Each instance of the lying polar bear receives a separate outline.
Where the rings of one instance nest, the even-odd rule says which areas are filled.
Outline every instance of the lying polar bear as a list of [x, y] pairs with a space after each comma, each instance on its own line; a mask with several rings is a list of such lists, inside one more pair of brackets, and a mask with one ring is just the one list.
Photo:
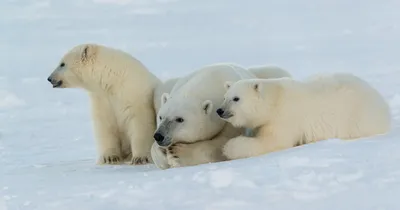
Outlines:
[[217, 111], [219, 116], [236, 127], [259, 128], [256, 137], [238, 136], [228, 141], [223, 150], [224, 155], [229, 159], [247, 158], [285, 149], [300, 145], [332, 138], [347, 139], [354, 139], [387, 133], [391, 127], [391, 116], [388, 104], [378, 92], [366, 82], [351, 74], [336, 73], [328, 75], [315, 76], [305, 81], [298, 81], [289, 78], [267, 79], [248, 79], [235, 82], [226, 82], [227, 91], [225, 95], [225, 100]]

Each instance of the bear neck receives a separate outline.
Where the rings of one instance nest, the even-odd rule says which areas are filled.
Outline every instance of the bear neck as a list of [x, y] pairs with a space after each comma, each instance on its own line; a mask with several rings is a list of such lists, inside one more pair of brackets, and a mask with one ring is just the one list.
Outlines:
[[131, 91], [132, 88], [134, 88], [132, 82], [128, 83], [128, 81], [133, 81], [126, 78], [130, 78], [124, 75], [119, 75], [115, 73], [111, 70], [109, 70], [102, 74], [97, 76], [93, 75], [87, 76], [82, 78], [89, 78], [82, 82], [86, 85], [85, 86], [84, 88], [90, 92], [98, 94], [113, 95], [122, 95], [127, 91]]

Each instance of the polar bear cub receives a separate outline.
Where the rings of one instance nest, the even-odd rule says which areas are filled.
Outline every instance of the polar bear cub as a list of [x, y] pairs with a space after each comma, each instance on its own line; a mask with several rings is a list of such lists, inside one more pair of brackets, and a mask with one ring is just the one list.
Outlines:
[[128, 160], [133, 164], [145, 164], [151, 162], [150, 150], [151, 146], [154, 141], [152, 137], [156, 126], [155, 114], [153, 104], [153, 96], [154, 90], [161, 82], [157, 77], [147, 70], [147, 68], [139, 61], [123, 51], [100, 45], [92, 44], [83, 44], [75, 47], [65, 54], [56, 68], [51, 74], [48, 79], [54, 88], [82, 88], [89, 92], [91, 103], [93, 122], [99, 155], [98, 164], [115, 164]]
[[[161, 168], [170, 166], [174, 167], [194, 165], [225, 160], [225, 158], [222, 154], [221, 149], [227, 140], [241, 134], [242, 129], [235, 128], [218, 117], [215, 111], [217, 107], [222, 103], [225, 92], [224, 83], [228, 80], [237, 81], [241, 79], [248, 79], [256, 77], [244, 68], [234, 64], [214, 64], [202, 68], [178, 80], [170, 93], [164, 93], [161, 98], [161, 107], [158, 113], [159, 122], [154, 137], [157, 145], [153, 145], [152, 154], [153, 159], [159, 160], [164, 163], [156, 164]], [[168, 163], [163, 162], [163, 156], [166, 156]]]
[[388, 105], [382, 96], [372, 87], [368, 83], [353, 75], [344, 73], [335, 74], [315, 76], [303, 82], [288, 78], [272, 79], [253, 79], [234, 82], [226, 82], [227, 91], [225, 95], [225, 99], [218, 111], [219, 116], [236, 127], [259, 128], [257, 135], [253, 137], [238, 136], [228, 141], [222, 152], [230, 159], [236, 159], [256, 156], [308, 143], [332, 138], [347, 139], [354, 139], [387, 133], [391, 127], [391, 115]]

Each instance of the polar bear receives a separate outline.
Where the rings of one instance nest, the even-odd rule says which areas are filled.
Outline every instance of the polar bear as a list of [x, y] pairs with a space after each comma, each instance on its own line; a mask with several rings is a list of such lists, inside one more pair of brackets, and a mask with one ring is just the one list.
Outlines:
[[206, 66], [178, 80], [170, 93], [164, 93], [161, 97], [161, 107], [158, 113], [159, 123], [154, 134], [155, 142], [152, 149], [152, 157], [157, 166], [161, 168], [176, 167], [201, 164], [203, 163], [223, 161], [225, 158], [222, 154], [221, 149], [227, 140], [241, 134], [243, 129], [235, 128], [218, 117], [215, 111], [217, 106], [221, 104], [223, 100], [223, 96], [225, 92], [224, 83], [227, 80], [237, 81], [241, 79], [246, 79], [255, 78], [255, 76], [244, 68], [235, 64], [230, 64], [220, 63]]
[[228, 159], [238, 159], [256, 156], [304, 144], [332, 138], [345, 139], [354, 139], [387, 133], [391, 127], [391, 114], [387, 103], [379, 93], [366, 82], [351, 74], [343, 73], [315, 76], [303, 82], [294, 80], [290, 78], [268, 79], [253, 79], [234, 82], [226, 82], [227, 91], [225, 95], [225, 100], [217, 111], [219, 116], [236, 127], [259, 128], [257, 135], [253, 137], [238, 136], [228, 141], [222, 150]]
[[288, 77], [292, 77], [290, 73], [283, 69], [277, 66], [273, 65], [264, 65], [262, 66], [254, 66], [248, 67], [248, 71], [249, 71], [254, 74], [257, 78], [264, 79], [279, 78]]
[[155, 89], [161, 82], [157, 77], [147, 70], [147, 68], [140, 62], [127, 53], [116, 49], [96, 44], [81, 44], [73, 48], [64, 55], [57, 67], [47, 79], [52, 84], [54, 88], [82, 88], [88, 91], [91, 103], [92, 116], [99, 155], [97, 164], [118, 164], [128, 159], [134, 165], [151, 163], [150, 149], [154, 141], [152, 137], [156, 126], [155, 114], [153, 104], [153, 94]]
[[154, 92], [154, 97], [153, 97], [155, 113], [156, 113], [159, 111], [161, 104], [161, 97], [163, 93], [170, 93], [176, 83], [179, 79], [177, 76], [176, 78], [172, 78], [168, 79], [157, 86]]

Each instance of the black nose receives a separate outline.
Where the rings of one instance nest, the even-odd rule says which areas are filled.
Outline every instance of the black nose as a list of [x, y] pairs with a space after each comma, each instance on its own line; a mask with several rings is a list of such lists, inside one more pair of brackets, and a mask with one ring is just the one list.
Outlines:
[[220, 108], [216, 110], [217, 113], [220, 117], [224, 112], [224, 110]]
[[158, 142], [160, 142], [164, 140], [164, 136], [163, 135], [159, 133], [155, 133], [153, 137], [154, 137], [154, 139]]
[[48, 76], [47, 81], [51, 82], [53, 80], [51, 79], [53, 78], [49, 77]]

